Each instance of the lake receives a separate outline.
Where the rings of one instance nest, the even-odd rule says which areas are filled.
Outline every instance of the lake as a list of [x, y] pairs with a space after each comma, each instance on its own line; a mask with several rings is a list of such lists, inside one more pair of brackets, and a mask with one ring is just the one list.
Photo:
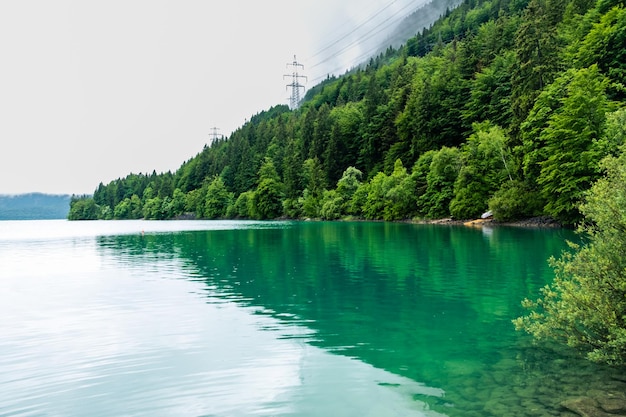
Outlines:
[[511, 228], [477, 228], [370, 222], [122, 221], [71, 222], [53, 221], [0, 221], [0, 416], [447, 416], [559, 416], [561, 400], [602, 386], [610, 380], [611, 370], [587, 363], [571, 352], [534, 345], [529, 337], [514, 330], [510, 320], [523, 313], [519, 302], [525, 297], [535, 297], [552, 276], [546, 259], [566, 249], [566, 239], [577, 239], [571, 231]]

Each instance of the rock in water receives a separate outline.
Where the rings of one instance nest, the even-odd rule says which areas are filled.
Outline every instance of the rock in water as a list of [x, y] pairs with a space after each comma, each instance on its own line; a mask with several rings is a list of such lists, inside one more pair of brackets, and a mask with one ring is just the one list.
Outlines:
[[590, 397], [576, 397], [563, 401], [561, 404], [563, 407], [583, 417], [615, 417], [615, 414], [610, 414], [602, 410], [599, 406], [598, 402]]

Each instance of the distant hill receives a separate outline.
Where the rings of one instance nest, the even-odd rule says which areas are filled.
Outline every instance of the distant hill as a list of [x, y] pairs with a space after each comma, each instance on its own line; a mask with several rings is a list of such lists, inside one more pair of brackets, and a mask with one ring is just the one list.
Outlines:
[[27, 220], [50, 219], [66, 219], [69, 211], [71, 195], [54, 195], [39, 193], [27, 193], [29, 194], [11, 195], [0, 195], [0, 220]]

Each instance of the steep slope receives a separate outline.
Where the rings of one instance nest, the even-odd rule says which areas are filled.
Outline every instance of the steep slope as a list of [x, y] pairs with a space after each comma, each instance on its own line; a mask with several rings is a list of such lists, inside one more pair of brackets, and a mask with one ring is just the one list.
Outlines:
[[427, 29], [420, 31], [398, 50], [391, 48], [345, 76], [326, 80], [308, 94], [306, 102], [295, 112], [282, 105], [257, 114], [228, 138], [211, 144], [173, 173], [148, 176], [132, 175], [98, 187], [93, 198], [103, 218], [171, 218], [189, 211], [202, 218], [237, 217], [319, 217], [329, 219], [350, 216], [387, 220], [443, 217], [472, 218], [489, 209], [502, 220], [546, 214], [571, 225], [579, 220], [578, 203], [593, 181], [600, 177], [599, 161], [605, 155], [618, 153], [624, 138], [624, 91], [626, 64], [622, 48], [626, 24], [623, 4], [609, 1], [539, 0], [466, 0]]

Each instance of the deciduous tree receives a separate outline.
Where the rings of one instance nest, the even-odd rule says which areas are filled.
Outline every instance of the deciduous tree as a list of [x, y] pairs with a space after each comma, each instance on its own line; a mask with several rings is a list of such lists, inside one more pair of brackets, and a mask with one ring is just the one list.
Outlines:
[[595, 183], [587, 194], [581, 210], [585, 217], [585, 223], [578, 231], [586, 236], [586, 243], [579, 245], [571, 244], [574, 252], [566, 252], [558, 259], [550, 259], [556, 274], [553, 283], [543, 288], [541, 297], [533, 301], [526, 299], [523, 304], [531, 313], [514, 321], [516, 328], [525, 330], [539, 339], [555, 339], [586, 351], [589, 358], [595, 361], [622, 364], [626, 362], [626, 255], [626, 178], [626, 149], [622, 148], [619, 158], [609, 157], [602, 163], [607, 175]]

